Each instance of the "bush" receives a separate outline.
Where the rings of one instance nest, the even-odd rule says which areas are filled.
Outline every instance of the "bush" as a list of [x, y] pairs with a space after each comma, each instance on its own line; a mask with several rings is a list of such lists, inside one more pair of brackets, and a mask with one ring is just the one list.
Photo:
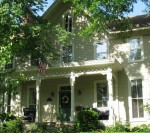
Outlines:
[[5, 133], [3, 132], [8, 133], [18, 133], [22, 131], [22, 122], [21, 118], [19, 118], [13, 115], [13, 114], [8, 113], [4, 113], [0, 115], [0, 119], [2, 123], [2, 126], [0, 128], [0, 133]]
[[18, 133], [22, 131], [22, 123], [21, 119], [17, 118], [18, 119], [8, 121], [3, 125], [4, 127], [5, 132], [8, 133], [6, 132], [10, 133], [8, 132], [14, 133]]
[[148, 125], [142, 124], [144, 125], [137, 126], [132, 128], [132, 132], [150, 132], [150, 128], [149, 125]]
[[76, 129], [77, 129], [84, 132], [89, 131], [93, 131], [97, 129], [98, 129], [99, 125], [98, 118], [99, 117], [98, 113], [92, 110], [83, 110], [79, 112], [77, 116], [77, 122]]
[[128, 128], [120, 122], [116, 122], [115, 126], [107, 127], [105, 130], [105, 132], [130, 132], [130, 128]]

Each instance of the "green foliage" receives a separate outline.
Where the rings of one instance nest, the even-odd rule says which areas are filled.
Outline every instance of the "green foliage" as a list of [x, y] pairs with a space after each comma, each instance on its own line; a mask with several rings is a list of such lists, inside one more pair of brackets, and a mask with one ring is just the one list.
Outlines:
[[149, 115], [150, 113], [150, 104], [145, 105], [143, 106], [144, 108], [148, 113]]
[[4, 113], [0, 115], [0, 119], [2, 123], [2, 126], [0, 128], [0, 133], [5, 133], [3, 132], [10, 133], [18, 133], [22, 131], [22, 122], [21, 118], [19, 118], [13, 115], [13, 114], [8, 113]]
[[0, 114], [0, 121], [4, 123], [5, 122], [13, 120], [16, 120], [17, 118], [17, 117], [10, 113], [4, 113]]
[[115, 126], [111, 126], [106, 128], [104, 132], [129, 132], [131, 130], [128, 128], [124, 125], [123, 126], [121, 122], [117, 122], [116, 121]]
[[[75, 16], [84, 18], [83, 21], [79, 22], [79, 25], [81, 25], [81, 28], [79, 32], [79, 35], [83, 36], [87, 36], [87, 35], [91, 36], [95, 36], [96, 34], [99, 38], [102, 33], [106, 33], [111, 30], [115, 28], [117, 28], [117, 30], [123, 31], [129, 29], [127, 30], [131, 30], [132, 26], [132, 25], [130, 22], [130, 18], [125, 17], [129, 14], [129, 13], [133, 11], [134, 4], [137, 3], [138, 0], [129, 0], [131, 1], [123, 0], [80, 0], [64, 0], [65, 2], [69, 2], [72, 4], [73, 8], [73, 12], [75, 15]], [[146, 4], [149, 3], [149, 0], [141, 0], [144, 1]]]
[[84, 110], [80, 111], [77, 115], [77, 123], [76, 128], [81, 131], [92, 131], [98, 129], [99, 125], [98, 118], [98, 113], [92, 110]]
[[12, 120], [8, 121], [4, 124], [4, 129], [6, 130], [3, 130], [7, 133], [7, 132], [10, 133], [8, 132], [14, 133], [18, 133], [22, 131], [22, 121], [21, 120], [17, 118], [17, 119]]
[[139, 126], [133, 127], [131, 131], [134, 132], [150, 132], [150, 128], [149, 125], [145, 125], [145, 124]]
[[30, 80], [30, 79], [25, 77], [24, 74], [21, 73], [15, 76], [13, 76], [13, 71], [10, 71], [6, 72], [0, 73], [0, 94], [2, 94], [6, 92], [8, 93], [12, 93], [14, 94], [18, 93], [19, 88], [21, 83], [25, 81]]

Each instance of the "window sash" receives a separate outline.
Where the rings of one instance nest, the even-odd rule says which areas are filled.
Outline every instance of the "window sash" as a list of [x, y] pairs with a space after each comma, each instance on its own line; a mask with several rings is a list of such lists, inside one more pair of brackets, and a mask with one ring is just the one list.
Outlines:
[[97, 107], [107, 107], [108, 105], [108, 96], [107, 83], [97, 83], [96, 88], [97, 86]]
[[62, 48], [62, 61], [65, 63], [71, 62], [73, 60], [72, 47], [73, 46], [66, 46]]
[[69, 32], [72, 32], [72, 24], [73, 20], [72, 19], [72, 15], [67, 14], [66, 16], [65, 14], [64, 22], [65, 30]]
[[140, 79], [136, 79], [138, 80], [132, 80], [131, 83], [131, 90], [132, 104], [132, 117], [135, 118], [139, 118], [144, 117], [144, 111], [142, 106], [143, 104], [143, 99], [142, 84], [142, 80]]
[[140, 60], [142, 57], [142, 47], [140, 38], [134, 38], [130, 40], [130, 59], [133, 60]]
[[108, 58], [108, 50], [107, 43], [106, 42], [102, 42], [100, 43], [96, 43], [96, 58], [97, 60], [106, 59]]

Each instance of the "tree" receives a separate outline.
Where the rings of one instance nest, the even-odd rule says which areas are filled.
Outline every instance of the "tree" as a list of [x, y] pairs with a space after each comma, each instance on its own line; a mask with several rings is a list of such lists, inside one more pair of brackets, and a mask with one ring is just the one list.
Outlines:
[[[66, 0], [64, 1], [69, 2], [72, 4], [73, 8], [73, 12], [75, 15], [76, 16], [80, 16], [78, 17], [84, 16], [84, 19], [86, 22], [84, 29], [80, 30], [79, 34], [82, 36], [83, 35], [100, 35], [103, 33], [107, 33], [111, 30], [116, 26], [117, 26], [117, 30], [123, 31], [127, 29], [132, 29], [132, 23], [130, 23], [130, 18], [127, 17], [128, 14], [133, 11], [133, 6], [138, 0], [96, 0]], [[149, 0], [141, 0], [148, 4], [149, 2]]]
[[145, 12], [148, 12], [146, 13], [150, 14], [150, 1], [148, 0], [141, 0], [145, 3], [146, 7]]
[[[16, 91], [21, 82], [28, 79], [21, 73], [17, 76], [13, 76], [14, 70], [3, 70], [4, 66], [11, 63], [12, 56], [20, 57], [20, 61], [21, 60], [29, 56], [29, 55], [32, 56], [32, 61], [37, 63], [39, 59], [45, 62], [49, 61], [50, 62], [53, 58], [57, 57], [58, 53], [56, 51], [57, 45], [53, 45], [52, 40], [53, 37], [58, 38], [58, 41], [63, 42], [67, 37], [68, 33], [64, 32], [64, 30], [58, 25], [54, 27], [52, 27], [49, 21], [42, 18], [42, 17], [38, 16], [38, 12], [39, 10], [43, 10], [47, 0], [1, 0], [0, 3], [0, 34], [1, 32], [0, 41], [0, 94], [7, 93], [8, 94]], [[34, 63], [37, 65], [39, 64]], [[62, 36], [61, 38], [59, 37]]]

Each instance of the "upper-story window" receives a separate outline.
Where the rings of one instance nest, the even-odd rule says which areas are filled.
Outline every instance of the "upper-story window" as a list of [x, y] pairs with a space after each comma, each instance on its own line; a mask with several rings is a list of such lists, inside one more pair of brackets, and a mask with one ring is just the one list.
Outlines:
[[96, 45], [96, 50], [95, 50], [96, 52], [95, 55], [96, 53], [95, 58], [95, 59], [99, 60], [103, 59], [107, 59], [108, 57], [108, 46], [106, 41], [103, 41], [95, 43]]
[[63, 46], [62, 48], [62, 52], [61, 56], [63, 64], [64, 63], [68, 63], [72, 61], [73, 59], [72, 46], [68, 45], [70, 46]]
[[143, 107], [143, 94], [142, 90], [143, 92], [142, 87], [142, 79], [138, 79], [134, 80], [131, 80], [131, 91], [132, 105], [132, 117], [135, 118], [139, 118], [144, 117], [144, 111], [142, 105]]
[[131, 38], [129, 41], [130, 45], [130, 59], [131, 61], [135, 61], [143, 59], [142, 43], [142, 42], [141, 38], [137, 38], [139, 37], [135, 38]]
[[73, 22], [73, 18], [71, 14], [68, 13], [64, 15], [64, 27], [66, 31], [71, 32], [72, 32]]

